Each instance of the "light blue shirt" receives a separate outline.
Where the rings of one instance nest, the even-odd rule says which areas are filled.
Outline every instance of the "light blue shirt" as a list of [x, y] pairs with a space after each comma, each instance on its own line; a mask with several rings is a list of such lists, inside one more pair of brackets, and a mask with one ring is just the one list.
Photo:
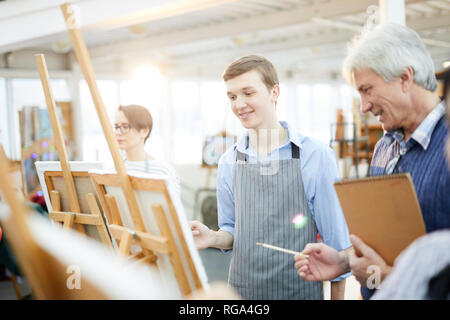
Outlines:
[[[301, 168], [303, 183], [309, 207], [323, 242], [327, 245], [339, 251], [350, 247], [349, 233], [333, 183], [339, 180], [338, 169], [334, 152], [325, 144], [317, 140], [304, 136], [297, 132], [286, 122], [279, 122], [287, 131], [289, 140], [266, 156], [268, 161], [292, 159], [291, 142], [297, 145], [300, 150]], [[236, 149], [247, 155], [248, 163], [256, 163], [256, 153], [249, 145], [248, 149], [246, 143], [248, 132], [238, 140], [234, 146], [226, 151], [219, 161], [217, 183], [218, 217], [219, 229], [228, 232], [234, 236], [235, 216], [235, 209], [233, 191], [234, 170], [237, 156]], [[350, 275], [349, 273], [334, 280], [339, 281]]]

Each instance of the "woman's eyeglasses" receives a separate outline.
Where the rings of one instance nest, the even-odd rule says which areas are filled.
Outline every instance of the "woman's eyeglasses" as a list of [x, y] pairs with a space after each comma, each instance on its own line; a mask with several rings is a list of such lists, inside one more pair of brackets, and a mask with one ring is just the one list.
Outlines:
[[114, 126], [114, 130], [116, 133], [120, 131], [120, 134], [125, 134], [129, 132], [131, 128], [132, 127], [128, 124], [125, 123], [121, 125], [116, 125]]

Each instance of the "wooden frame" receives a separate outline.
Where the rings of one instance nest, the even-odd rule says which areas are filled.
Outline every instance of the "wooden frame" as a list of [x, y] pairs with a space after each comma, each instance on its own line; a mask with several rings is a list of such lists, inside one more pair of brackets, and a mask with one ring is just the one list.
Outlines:
[[[121, 199], [107, 191], [113, 189], [120, 190], [120, 181], [117, 174], [102, 174], [91, 172], [90, 175], [108, 220], [115, 223], [109, 225], [112, 237], [119, 242], [119, 254], [143, 262], [155, 264], [164, 256], [168, 256], [181, 296], [187, 296], [196, 290], [204, 287], [206, 276], [202, 278], [197, 269], [187, 244], [177, 212], [167, 187], [166, 180], [160, 180], [129, 176], [132, 187], [136, 194], [142, 191], [152, 194], [158, 195], [160, 202], [148, 203], [148, 208], [142, 208], [143, 201], [138, 201], [141, 205], [141, 210], [146, 216], [141, 217], [147, 228], [145, 232], [135, 231], [132, 225], [132, 221], [123, 208], [119, 210], [118, 202], [123, 201], [124, 192]], [[142, 248], [140, 252], [132, 252], [132, 245]], [[156, 220], [156, 226], [152, 225], [149, 220]], [[151, 206], [151, 214], [149, 210]]]
[[[8, 205], [0, 203], [0, 219], [16, 258], [32, 290], [34, 299], [62, 299], [66, 300], [77, 299], [155, 299], [159, 298], [174, 299], [175, 295], [164, 289], [163, 284], [155, 270], [128, 263], [116, 255], [111, 254], [104, 246], [71, 230], [64, 230], [52, 227], [46, 219], [30, 210], [12, 185], [8, 173], [8, 164], [1, 145], [0, 146], [0, 189]], [[73, 281], [77, 276], [78, 271], [78, 280]]]
[[[83, 228], [82, 233], [101, 242], [106, 246], [112, 249], [113, 247], [109, 230], [97, 196], [89, 175], [87, 171], [70, 171], [74, 182], [74, 186], [79, 206], [81, 212], [72, 212], [64, 183], [63, 184], [64, 175], [61, 170], [57, 170], [59, 166], [59, 162], [36, 162], [36, 166], [51, 220], [57, 223], [61, 223], [63, 228], [80, 230], [74, 227]], [[70, 164], [77, 170], [77, 162]], [[81, 163], [84, 165], [89, 165], [89, 163]], [[97, 168], [101, 166], [99, 162]]]
[[23, 200], [19, 198], [17, 191], [13, 188], [8, 175], [8, 164], [2, 147], [0, 144], [0, 177], [0, 188], [13, 214], [2, 216], [2, 223], [4, 228], [8, 235], [9, 242], [22, 269], [29, 282], [34, 294], [37, 299], [62, 299], [85, 298], [100, 299], [106, 297], [87, 282], [83, 290], [77, 291], [73, 291], [67, 290], [66, 281], [66, 267], [56, 258], [39, 246], [32, 234], [28, 220], [30, 216], [29, 210], [26, 206]]

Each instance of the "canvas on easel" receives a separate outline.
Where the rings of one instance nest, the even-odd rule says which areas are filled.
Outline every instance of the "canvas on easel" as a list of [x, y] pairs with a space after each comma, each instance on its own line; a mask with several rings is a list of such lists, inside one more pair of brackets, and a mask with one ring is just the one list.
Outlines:
[[[47, 206], [50, 218], [54, 221], [62, 224], [66, 224], [66, 228], [71, 228], [76, 224], [82, 224], [85, 232], [88, 236], [102, 242], [105, 246], [112, 247], [111, 239], [108, 228], [108, 223], [105, 217], [88, 173], [89, 169], [101, 169], [103, 165], [99, 162], [83, 162], [73, 161], [69, 162], [80, 209], [80, 213], [72, 213], [69, 198], [61, 168], [60, 162], [56, 161], [37, 161], [36, 166], [37, 172]], [[69, 223], [67, 217], [73, 216]]]
[[194, 242], [181, 201], [169, 177], [161, 175], [156, 175], [135, 171], [129, 171], [129, 175], [140, 210], [145, 227], [144, 232], [135, 231], [134, 225], [125, 200], [125, 194], [120, 187], [118, 175], [114, 172], [110, 171], [90, 170], [90, 174], [99, 196], [100, 202], [111, 222], [109, 226], [112, 236], [118, 244], [119, 250], [122, 255], [134, 258], [141, 262], [152, 263], [157, 267], [166, 286], [174, 292], [178, 292], [181, 298], [197, 290], [208, 287], [206, 273]]
[[408, 173], [399, 174], [341, 181], [334, 184], [338, 196], [350, 233], [355, 234], [376, 251], [392, 267], [397, 256], [413, 241], [426, 233], [425, 227], [420, 207], [411, 177]]

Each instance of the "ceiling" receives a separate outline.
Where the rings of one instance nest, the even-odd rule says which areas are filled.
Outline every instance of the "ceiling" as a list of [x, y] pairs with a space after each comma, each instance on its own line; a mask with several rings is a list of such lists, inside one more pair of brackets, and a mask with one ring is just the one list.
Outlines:
[[[189, 73], [206, 74], [215, 74], [236, 57], [250, 53], [263, 54], [273, 61], [277, 67], [285, 72], [285, 76], [310, 78], [315, 76], [333, 78], [339, 77], [340, 69], [348, 41], [362, 29], [378, 4], [377, 0], [186, 0], [145, 1], [141, 0], [83, 0], [74, 1], [42, 0], [8, 0], [0, 2], [0, 28], [8, 31], [0, 40], [0, 53], [27, 49], [50, 50], [63, 53], [70, 49], [70, 42], [59, 6], [65, 2], [71, 2], [80, 8], [81, 27], [92, 58], [96, 64], [111, 64], [126, 67], [131, 63], [145, 59], [171, 70]], [[450, 59], [450, 0], [406, 0], [406, 24], [414, 29], [422, 36], [431, 52], [438, 70], [442, 68], [442, 62]]]

